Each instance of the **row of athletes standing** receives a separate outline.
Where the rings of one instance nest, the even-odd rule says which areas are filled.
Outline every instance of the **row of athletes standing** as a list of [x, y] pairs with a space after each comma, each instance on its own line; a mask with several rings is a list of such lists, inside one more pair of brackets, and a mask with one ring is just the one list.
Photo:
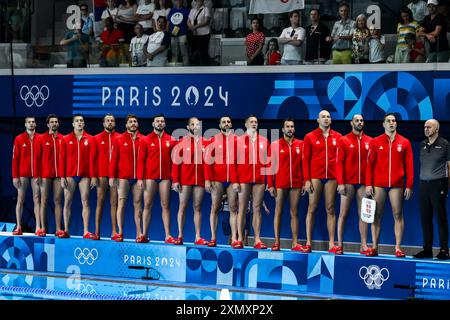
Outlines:
[[[405, 257], [400, 247], [403, 234], [402, 199], [411, 197], [413, 182], [413, 164], [411, 144], [408, 140], [397, 133], [395, 115], [386, 115], [383, 122], [385, 132], [374, 140], [363, 133], [364, 121], [361, 115], [355, 115], [350, 123], [353, 130], [345, 136], [331, 129], [331, 116], [327, 110], [318, 114], [318, 128], [306, 135], [303, 141], [295, 138], [295, 124], [293, 119], [284, 120], [282, 126], [282, 138], [271, 143], [258, 132], [258, 118], [250, 115], [245, 121], [246, 133], [238, 137], [232, 131], [232, 119], [226, 115], [220, 118], [219, 128], [221, 132], [211, 139], [201, 137], [200, 120], [195, 117], [189, 119], [187, 128], [190, 133], [178, 141], [165, 132], [165, 117], [159, 114], [153, 118], [153, 132], [146, 136], [140, 135], [137, 116], [129, 115], [126, 120], [126, 132], [120, 134], [115, 131], [115, 117], [109, 114], [103, 118], [104, 131], [93, 137], [84, 131], [84, 118], [79, 115], [73, 117], [73, 132], [65, 136], [58, 133], [59, 124], [57, 116], [51, 114], [47, 119], [48, 132], [40, 135], [35, 133], [35, 119], [29, 116], [25, 121], [26, 131], [15, 139], [13, 157], [13, 182], [19, 192], [16, 210], [17, 226], [13, 233], [19, 236], [22, 232], [20, 226], [25, 191], [30, 180], [33, 188], [37, 235], [46, 236], [46, 214], [48, 199], [52, 186], [55, 204], [56, 237], [65, 238], [70, 237], [69, 232], [72, 201], [76, 187], [80, 189], [83, 211], [84, 237], [96, 240], [100, 238], [101, 219], [106, 193], [110, 189], [112, 240], [123, 241], [126, 201], [131, 190], [133, 200], [136, 229], [136, 242], [148, 242], [148, 231], [155, 194], [159, 190], [166, 243], [182, 244], [186, 210], [191, 198], [193, 202], [196, 245], [216, 246], [218, 214], [223, 194], [227, 194], [230, 210], [231, 246], [238, 249], [243, 247], [246, 209], [250, 197], [253, 208], [254, 249], [267, 249], [261, 238], [261, 209], [265, 189], [276, 199], [274, 224], [275, 240], [271, 250], [280, 250], [280, 225], [284, 202], [288, 197], [290, 206], [292, 238], [292, 251], [311, 252], [314, 219], [322, 193], [324, 193], [329, 237], [329, 253], [343, 254], [343, 235], [345, 220], [356, 194], [359, 212], [362, 196], [373, 196], [377, 201], [377, 215], [372, 227], [372, 249], [367, 246], [367, 225], [360, 221], [361, 253], [376, 257], [384, 202], [388, 193], [395, 221], [395, 256]], [[201, 207], [205, 190], [211, 194], [212, 200], [210, 216], [211, 240], [207, 241], [201, 237]], [[306, 218], [306, 245], [298, 243], [298, 204], [304, 192], [309, 192], [309, 203]], [[170, 230], [170, 188], [179, 193], [178, 224], [178, 237], [172, 237]], [[89, 189], [97, 186], [96, 233], [89, 233]], [[341, 208], [338, 224], [338, 244], [335, 245], [336, 216], [334, 207], [336, 191], [341, 195]], [[62, 211], [61, 200], [64, 189], [64, 206]], [[145, 204], [142, 211], [142, 193]], [[406, 190], [404, 184], [406, 174]]]

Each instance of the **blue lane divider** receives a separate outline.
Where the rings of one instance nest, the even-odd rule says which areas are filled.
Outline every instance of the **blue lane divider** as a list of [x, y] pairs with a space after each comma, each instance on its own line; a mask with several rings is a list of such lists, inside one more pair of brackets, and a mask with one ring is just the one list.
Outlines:
[[19, 294], [29, 294], [36, 295], [53, 298], [67, 298], [87, 300], [146, 300], [145, 298], [141, 297], [122, 296], [102, 294], [73, 292], [67, 291], [48, 289], [34, 288], [30, 288], [10, 286], [0, 286], [0, 293]]

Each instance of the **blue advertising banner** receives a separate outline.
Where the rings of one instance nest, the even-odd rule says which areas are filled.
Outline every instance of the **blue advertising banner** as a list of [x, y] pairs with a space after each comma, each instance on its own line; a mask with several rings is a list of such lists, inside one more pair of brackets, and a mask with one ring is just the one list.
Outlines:
[[416, 297], [420, 298], [429, 299], [443, 299], [450, 300], [450, 262], [443, 262], [437, 263], [429, 262], [425, 263], [416, 263], [416, 281], [415, 285], [417, 286], [416, 292]]
[[[397, 112], [403, 120], [425, 120], [433, 117], [442, 120], [450, 120], [449, 103], [450, 91], [450, 71], [425, 71], [421, 72], [399, 71], [359, 71], [353, 72], [264, 73], [204, 73], [182, 74], [95, 74], [15, 76], [17, 116], [35, 115], [44, 116], [54, 112], [62, 116], [70, 116], [77, 113], [92, 117], [101, 117], [106, 113], [112, 113], [119, 117], [131, 113], [148, 118], [157, 113], [163, 113], [170, 118], [186, 118], [192, 116], [199, 116], [203, 118], [216, 118], [223, 114], [228, 114], [234, 118], [243, 118], [250, 113], [265, 119], [278, 119], [288, 117], [299, 119], [316, 119], [318, 113], [324, 109], [330, 111], [333, 119], [342, 120], [350, 119], [356, 113], [362, 114], [366, 120], [380, 120], [386, 112]], [[8, 92], [8, 76], [0, 76], [0, 84], [5, 95], [7, 107], [11, 102], [11, 96]], [[0, 110], [0, 116], [8, 116], [13, 110], [8, 107]]]

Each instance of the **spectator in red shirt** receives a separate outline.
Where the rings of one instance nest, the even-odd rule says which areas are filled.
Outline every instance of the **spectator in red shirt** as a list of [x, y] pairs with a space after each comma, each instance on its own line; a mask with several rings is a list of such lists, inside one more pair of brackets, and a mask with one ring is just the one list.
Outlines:
[[279, 50], [279, 47], [277, 38], [273, 38], [269, 40], [267, 47], [265, 58], [265, 64], [268, 65], [280, 65], [281, 61], [281, 54]]
[[245, 41], [246, 49], [247, 65], [264, 65], [264, 57], [262, 52], [265, 41], [264, 33], [260, 31], [260, 22], [259, 18], [255, 16], [251, 21], [252, 32], [247, 36]]
[[123, 32], [121, 30], [114, 28], [114, 22], [113, 18], [109, 17], [105, 19], [105, 29], [100, 36], [100, 48], [101, 54], [100, 59], [100, 67], [115, 67], [119, 66], [122, 48], [121, 44], [125, 41]]
[[420, 41], [416, 41], [416, 36], [413, 34], [408, 34], [405, 36], [405, 40], [407, 44], [410, 49], [410, 62], [413, 63], [424, 63], [425, 61], [425, 49], [424, 44]]

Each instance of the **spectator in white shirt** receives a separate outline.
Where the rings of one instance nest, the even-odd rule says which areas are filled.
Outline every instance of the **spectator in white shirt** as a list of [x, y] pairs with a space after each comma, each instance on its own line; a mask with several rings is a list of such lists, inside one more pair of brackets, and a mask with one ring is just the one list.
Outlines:
[[134, 28], [136, 36], [131, 39], [129, 50], [131, 54], [131, 59], [130, 59], [132, 67], [139, 67], [147, 65], [147, 55], [146, 55], [149, 36], [144, 34], [144, 30], [141, 24], [137, 23]]
[[406, 6], [412, 11], [413, 17], [413, 19], [416, 21], [420, 24], [422, 23], [426, 15], [428, 15], [428, 11], [426, 2], [422, 0], [413, 0]]
[[165, 66], [167, 61], [167, 53], [171, 43], [171, 36], [166, 27], [167, 21], [164, 16], [160, 16], [157, 21], [157, 30], [153, 34], [149, 36], [147, 48], [147, 66]]
[[289, 15], [291, 26], [283, 30], [278, 40], [279, 44], [284, 45], [284, 49], [283, 54], [281, 61], [281, 65], [296, 65], [302, 62], [301, 46], [305, 40], [306, 30], [299, 25], [299, 20], [300, 16], [298, 11], [291, 11]]
[[151, 1], [153, 0], [144, 0], [144, 2], [138, 6], [135, 17], [142, 26], [145, 34], [150, 35], [154, 32], [154, 28], [152, 22], [153, 14], [154, 16], [155, 4]]
[[159, 16], [163, 16], [167, 18], [169, 13], [172, 6], [172, 4], [170, 0], [156, 0], [155, 5], [155, 10], [153, 14], [153, 20], [152, 18], [153, 27], [156, 31], [157, 18], [158, 20]]
[[101, 20], [104, 22], [106, 18], [110, 17], [115, 21], [118, 14], [118, 9], [116, 6], [116, 0], [106, 0], [107, 6], [107, 7], [103, 12], [101, 16]]
[[384, 49], [385, 45], [385, 39], [384, 35], [381, 34], [381, 30], [376, 28], [373, 24], [369, 28], [369, 38], [367, 42], [369, 55], [369, 62], [372, 63], [384, 63], [385, 61]]
[[197, 7], [192, 9], [191, 10], [188, 19], [188, 29], [192, 32], [192, 36], [188, 40], [190, 41], [189, 45], [191, 48], [191, 65], [208, 65], [210, 60], [209, 55], [210, 27], [211, 14], [209, 9], [204, 4], [204, 0], [196, 0]]

